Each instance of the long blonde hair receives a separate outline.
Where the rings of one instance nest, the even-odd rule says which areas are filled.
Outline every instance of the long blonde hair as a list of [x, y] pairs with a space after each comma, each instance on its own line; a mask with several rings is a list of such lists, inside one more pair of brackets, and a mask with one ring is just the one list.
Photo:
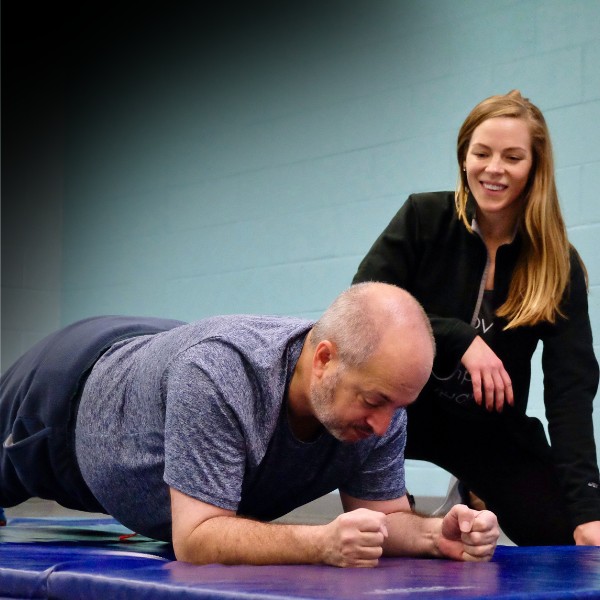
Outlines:
[[555, 323], [558, 316], [564, 316], [561, 310], [561, 301], [568, 284], [570, 275], [570, 246], [564, 221], [560, 209], [554, 174], [553, 152], [549, 132], [542, 112], [516, 89], [505, 95], [498, 95], [485, 99], [472, 110], [460, 129], [457, 140], [457, 156], [459, 167], [459, 179], [455, 196], [457, 213], [471, 232], [471, 225], [468, 220], [467, 211], [469, 192], [466, 174], [463, 168], [473, 131], [483, 122], [491, 118], [504, 117], [523, 119], [527, 123], [531, 135], [533, 159], [528, 181], [523, 194], [523, 213], [518, 225], [524, 242], [512, 278], [507, 299], [498, 309], [496, 314], [507, 319], [506, 329], [537, 324], [543, 322]]

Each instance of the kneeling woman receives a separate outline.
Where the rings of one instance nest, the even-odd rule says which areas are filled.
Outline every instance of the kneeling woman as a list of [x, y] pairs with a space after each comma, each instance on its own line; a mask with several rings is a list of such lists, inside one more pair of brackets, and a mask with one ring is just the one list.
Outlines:
[[[449, 471], [496, 513], [504, 532], [518, 545], [552, 545], [577, 544], [600, 545], [600, 488], [591, 408], [598, 384], [598, 365], [594, 355], [587, 299], [587, 273], [578, 253], [569, 243], [557, 196], [550, 137], [542, 112], [517, 91], [483, 100], [471, 112], [459, 131], [457, 146], [459, 180], [456, 192], [437, 192], [411, 195], [362, 260], [353, 282], [376, 280], [400, 285], [416, 296], [430, 316], [438, 348], [433, 374], [418, 400], [409, 408], [407, 458], [430, 461]], [[540, 421], [526, 415], [531, 371], [531, 359], [539, 340], [543, 345], [544, 397], [550, 444]]]

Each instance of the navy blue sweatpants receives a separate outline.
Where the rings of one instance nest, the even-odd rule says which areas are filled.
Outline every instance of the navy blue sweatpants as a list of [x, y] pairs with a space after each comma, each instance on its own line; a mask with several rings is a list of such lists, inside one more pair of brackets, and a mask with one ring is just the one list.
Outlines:
[[78, 468], [74, 447], [75, 427], [78, 403], [87, 376], [98, 358], [115, 342], [131, 337], [157, 333], [185, 324], [180, 321], [141, 317], [106, 316], [90, 318], [77, 322], [46, 337], [15, 362], [0, 378], [0, 507], [14, 506], [33, 496], [53, 500], [68, 508], [92, 512], [105, 512], [87, 487]]

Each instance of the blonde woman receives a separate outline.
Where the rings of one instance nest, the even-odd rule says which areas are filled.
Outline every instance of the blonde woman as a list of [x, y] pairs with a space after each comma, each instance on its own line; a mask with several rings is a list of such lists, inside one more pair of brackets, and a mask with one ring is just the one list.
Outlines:
[[[412, 194], [362, 260], [353, 282], [376, 280], [403, 286], [422, 303], [431, 320], [437, 344], [437, 355], [431, 378], [416, 402], [409, 409], [406, 457], [434, 462], [458, 477], [465, 498], [477, 496], [496, 514], [505, 533], [518, 545], [600, 544], [600, 487], [592, 419], [592, 403], [598, 386], [598, 364], [594, 355], [587, 299], [587, 275], [580, 257], [569, 243], [556, 192], [550, 135], [541, 111], [517, 91], [485, 99], [473, 109], [459, 130], [457, 148], [459, 179], [456, 191]], [[539, 342], [543, 343], [544, 398], [550, 441], [540, 421], [526, 415], [533, 353]]]

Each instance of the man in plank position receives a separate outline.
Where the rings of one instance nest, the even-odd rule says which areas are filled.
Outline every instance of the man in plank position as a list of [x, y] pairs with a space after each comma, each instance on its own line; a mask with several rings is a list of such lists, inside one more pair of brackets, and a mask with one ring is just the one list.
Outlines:
[[[406, 495], [404, 465], [406, 406], [415, 400], [430, 375], [435, 348], [427, 316], [411, 295], [395, 286], [364, 282], [343, 292], [316, 323], [294, 318], [239, 315], [216, 317], [189, 324], [149, 318], [100, 317], [78, 322], [46, 338], [15, 363], [3, 376], [0, 403], [0, 506], [13, 506], [33, 496], [53, 499], [67, 507], [110, 514], [132, 530], [157, 539], [172, 541], [177, 559], [195, 563], [257, 564], [318, 563], [340, 566], [375, 566], [381, 556], [429, 556], [478, 561], [491, 559], [499, 533], [495, 514], [457, 505], [442, 519], [423, 517], [411, 512]], [[267, 522], [338, 488], [345, 512], [326, 525], [275, 524]]]

